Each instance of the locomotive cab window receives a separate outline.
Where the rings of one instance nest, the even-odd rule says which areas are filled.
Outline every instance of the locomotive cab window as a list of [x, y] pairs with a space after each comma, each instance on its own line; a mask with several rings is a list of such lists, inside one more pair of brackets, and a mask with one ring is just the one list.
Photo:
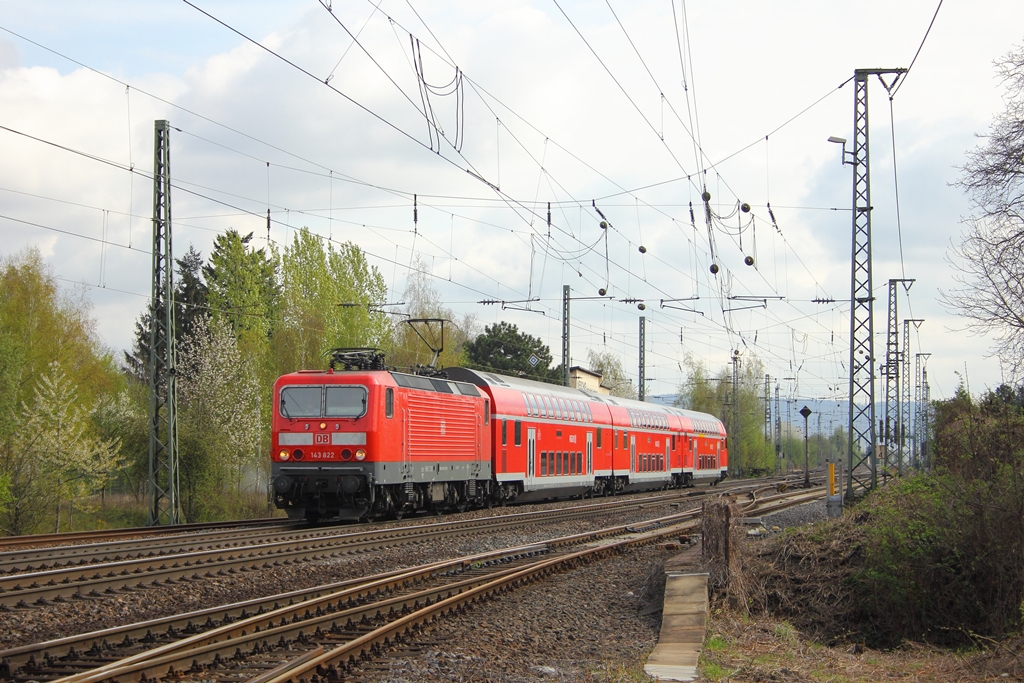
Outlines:
[[388, 387], [390, 388], [386, 388], [385, 395], [385, 414], [386, 418], [393, 418], [394, 397], [394, 393], [393, 388]]
[[322, 386], [293, 386], [283, 388], [280, 394], [280, 415], [287, 418], [317, 418], [321, 417]]
[[360, 386], [327, 386], [325, 393], [325, 409], [324, 416], [329, 417], [356, 418], [365, 414], [367, 401], [367, 388]]

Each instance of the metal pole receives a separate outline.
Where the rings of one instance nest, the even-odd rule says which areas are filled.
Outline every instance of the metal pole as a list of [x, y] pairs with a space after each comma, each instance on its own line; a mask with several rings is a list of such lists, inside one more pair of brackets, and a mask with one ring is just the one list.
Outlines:
[[179, 493], [177, 433], [176, 386], [175, 307], [173, 296], [173, 256], [172, 241], [169, 124], [166, 120], [156, 120], [155, 125], [153, 187], [152, 285], [150, 307], [150, 345], [149, 374], [150, 396], [149, 427], [149, 468], [147, 525], [176, 524], [181, 521]]
[[804, 417], [805, 423], [805, 431], [804, 435], [805, 447], [805, 455], [804, 488], [810, 488], [809, 471], [809, 456], [808, 423], [808, 419], [812, 412], [806, 405], [800, 410], [800, 414]]
[[638, 343], [639, 355], [638, 361], [639, 367], [638, 396], [640, 401], [645, 401], [645, 316], [639, 316], [639, 345]]
[[563, 386], [569, 386], [569, 343], [570, 295], [570, 285], [563, 285], [563, 292], [562, 339], [562, 378]]
[[[847, 497], [853, 498], [855, 482], [869, 489], [877, 487], [877, 447], [874, 390], [874, 357], [871, 222], [868, 104], [868, 79], [870, 75], [903, 74], [906, 69], [856, 69], [855, 73], [854, 142], [851, 162], [846, 161], [845, 146], [843, 163], [851, 163], [853, 168], [851, 277], [850, 349], [849, 360], [849, 424], [847, 458], [849, 474], [847, 481]], [[857, 469], [864, 465], [868, 467], [868, 475], [858, 474]], [[855, 454], [855, 447], [862, 445], [867, 451]]]

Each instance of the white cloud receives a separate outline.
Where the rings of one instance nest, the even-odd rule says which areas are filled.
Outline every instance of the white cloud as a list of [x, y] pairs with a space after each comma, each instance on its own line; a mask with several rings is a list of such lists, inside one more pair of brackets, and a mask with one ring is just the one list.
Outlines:
[[[454, 141], [458, 109], [464, 137], [461, 156], [442, 143], [443, 160], [430, 145], [411, 62], [410, 31], [419, 39], [427, 79], [441, 87], [454, 73], [428, 47], [444, 53], [406, 4], [381, 4], [399, 23], [391, 24], [370, 5], [333, 3], [336, 14], [374, 56], [375, 65], [324, 9], [276, 3], [210, 5], [209, 10], [324, 80], [343, 55], [329, 83], [405, 132], [401, 133], [322, 85], [194, 12], [157, 2], [163, 30], [118, 1], [41, 26], [41, 9], [14, 11], [10, 28], [123, 78], [200, 116], [160, 103], [6, 36], [0, 38], [0, 124], [124, 164], [130, 160], [140, 169], [151, 168], [153, 118], [172, 120], [172, 175], [196, 194], [174, 191], [175, 248], [181, 254], [190, 242], [206, 254], [216, 232], [232, 226], [264, 238], [268, 201], [277, 222], [360, 243], [400, 293], [413, 244], [431, 266], [443, 297], [456, 311], [477, 313], [483, 323], [507, 318], [559, 350], [561, 286], [570, 283], [574, 296], [594, 296], [606, 283], [614, 296], [645, 299], [652, 392], [670, 392], [681, 377], [677, 363], [690, 351], [718, 366], [736, 346], [758, 352], [774, 377], [790, 376], [802, 363], [801, 390], [821, 397], [842, 389], [848, 319], [850, 173], [828, 135], [851, 138], [852, 90], [849, 84], [764, 141], [765, 135], [865, 66], [907, 65], [935, 8], [932, 2], [866, 3], [853, 12], [825, 2], [688, 4], [688, 85], [706, 154], [714, 162], [756, 143], [701, 178], [685, 127], [690, 127], [670, 3], [612, 3], [661, 89], [660, 93], [603, 3], [561, 3], [634, 102], [627, 99], [553, 4], [520, 2], [413, 4], [464, 72], [529, 122], [465, 86], [460, 110], [454, 96], [430, 98], [440, 125]], [[951, 183], [972, 137], [1002, 105], [990, 62], [1018, 42], [1024, 6], [996, 1], [944, 8], [912, 73], [894, 101], [906, 276], [919, 278], [911, 293], [934, 374], [951, 391], [953, 371], [970, 362], [973, 388], [999, 383], [998, 366], [984, 355], [986, 342], [945, 331], [956, 323], [936, 302], [936, 289], [949, 286], [951, 272], [942, 259], [968, 205]], [[145, 179], [3, 132], [0, 183], [3, 214], [100, 238], [105, 218], [109, 240], [138, 249], [107, 248], [106, 291], [90, 289], [105, 341], [126, 348], [144, 300], [112, 289], [148, 294], [150, 188]], [[883, 88], [871, 83], [876, 287], [898, 274], [887, 102]], [[573, 303], [573, 363], [585, 360], [587, 348], [609, 346], [634, 368], [638, 310], [633, 305], [583, 300]], [[698, 190], [706, 183], [718, 211], [727, 215], [739, 199], [751, 203], [757, 231], [731, 237], [732, 217], [715, 239], [731, 294], [788, 297], [727, 316], [743, 338], [725, 333], [721, 308], [737, 305], [716, 299]], [[62, 277], [100, 285], [99, 244], [0, 220], [4, 254], [37, 245]], [[517, 299], [539, 295], [546, 316], [476, 305], [483, 298]], [[604, 245], [590, 200], [594, 200], [612, 223], [607, 283]], [[695, 296], [703, 316], [658, 306], [660, 300]], [[464, 171], [467, 165], [520, 203], [506, 206], [484, 183]], [[72, 28], [109, 37], [115, 23], [123, 38], [85, 42]], [[688, 175], [694, 178], [624, 195], [617, 192]], [[207, 117], [281, 148], [273, 149], [201, 118]], [[548, 202], [552, 201], [552, 244], [545, 256]], [[413, 235], [411, 192], [419, 195], [418, 225]], [[96, 208], [57, 203], [8, 191], [42, 195]], [[876, 331], [884, 331], [884, 299], [876, 308]], [[770, 200], [785, 242], [768, 220]], [[273, 226], [274, 240], [288, 239], [286, 225]], [[841, 300], [832, 306], [809, 302], [825, 295]], [[742, 265], [743, 255], [756, 253], [756, 269]], [[348, 182], [348, 176], [400, 194]], [[690, 226], [689, 203], [694, 201], [696, 229]]]

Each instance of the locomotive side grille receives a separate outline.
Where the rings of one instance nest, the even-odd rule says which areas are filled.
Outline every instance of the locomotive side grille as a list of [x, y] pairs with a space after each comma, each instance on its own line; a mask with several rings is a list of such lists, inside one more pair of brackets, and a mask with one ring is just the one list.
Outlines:
[[435, 393], [431, 394], [409, 391], [407, 404], [409, 409], [408, 426], [409, 436], [408, 451], [410, 458], [435, 459], [457, 457], [474, 458], [477, 453], [477, 428], [474, 404], [464, 400]]

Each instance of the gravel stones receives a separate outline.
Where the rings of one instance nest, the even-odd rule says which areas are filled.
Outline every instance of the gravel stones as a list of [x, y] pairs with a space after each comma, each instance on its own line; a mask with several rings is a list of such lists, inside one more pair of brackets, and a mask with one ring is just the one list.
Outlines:
[[826, 520], [828, 519], [825, 502], [824, 500], [816, 500], [811, 502], [785, 509], [775, 513], [761, 517], [763, 526], [770, 531], [776, 525], [781, 529], [785, 529], [789, 527], [800, 526]]
[[[497, 532], [492, 530], [473, 535], [441, 538], [423, 542], [341, 556], [334, 559], [302, 563], [199, 580], [181, 580], [171, 585], [124, 592], [102, 597], [78, 599], [30, 609], [0, 613], [0, 649], [4, 649], [245, 600], [425, 563], [534, 542], [618, 524], [642, 521], [665, 511], [668, 506], [650, 505], [645, 510], [622, 512], [590, 519], [572, 520], [554, 523], [549, 521]], [[425, 523], [423, 519], [405, 521], [401, 525]], [[484, 516], [478, 512], [466, 514], [473, 517]], [[563, 507], [564, 502], [550, 507]], [[453, 514], [447, 520], [459, 518]]]
[[470, 683], [503, 683], [592, 681], [602, 673], [619, 672], [626, 666], [639, 665], [656, 643], [660, 627], [660, 611], [641, 616], [652, 600], [660, 602], [664, 583], [663, 563], [670, 554], [651, 545], [539, 581], [476, 607], [453, 619], [446, 620], [416, 642], [429, 644], [418, 652], [403, 649], [357, 673], [358, 680], [376, 683], [436, 683], [456, 681]]

